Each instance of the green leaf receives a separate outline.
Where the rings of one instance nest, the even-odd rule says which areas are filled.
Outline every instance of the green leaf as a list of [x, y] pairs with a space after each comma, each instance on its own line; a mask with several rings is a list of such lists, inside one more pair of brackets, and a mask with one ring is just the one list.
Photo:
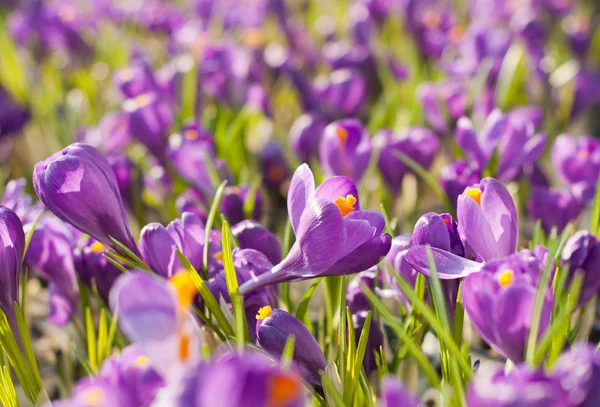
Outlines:
[[98, 365], [96, 339], [96, 335], [91, 308], [85, 308], [85, 321], [87, 344], [87, 353], [90, 367], [95, 374], [98, 370]]
[[224, 190], [228, 182], [225, 179], [220, 185], [217, 190], [212, 204], [210, 209], [205, 228], [205, 244], [203, 250], [203, 265], [202, 276], [205, 280], [208, 279], [208, 265], [209, 257], [210, 235], [213, 226], [214, 220], [219, 210], [220, 202], [224, 193]]
[[25, 243], [22, 261], [24, 261], [25, 257], [34, 232], [41, 217], [44, 213], [45, 209], [42, 209], [39, 213], [34, 222], [27, 226], [29, 227], [29, 228], [25, 237]]
[[306, 292], [303, 296], [296, 312], [296, 316], [300, 321], [304, 321], [306, 317], [309, 303], [312, 296], [317, 287], [323, 278], [319, 277], [314, 281]]
[[3, 406], [8, 407], [19, 407], [19, 402], [16, 393], [14, 385], [9, 369], [6, 365], [2, 365], [0, 372], [0, 401]]
[[139, 268], [148, 271], [152, 270], [145, 264], [143, 260], [127, 247], [112, 236], [109, 237], [111, 241], [121, 253], [127, 256], [136, 264], [135, 268]]
[[295, 335], [290, 335], [287, 339], [282, 352], [281, 360], [281, 364], [283, 368], [287, 369], [291, 367], [292, 362], [294, 353], [295, 341]]
[[368, 286], [361, 282], [361, 286], [365, 294], [375, 309], [388, 324], [406, 347], [408, 351], [423, 371], [432, 385], [437, 388], [440, 388], [441, 382], [435, 370], [425, 355], [420, 348], [408, 334], [402, 325], [398, 323], [394, 317], [377, 296], [372, 291]]

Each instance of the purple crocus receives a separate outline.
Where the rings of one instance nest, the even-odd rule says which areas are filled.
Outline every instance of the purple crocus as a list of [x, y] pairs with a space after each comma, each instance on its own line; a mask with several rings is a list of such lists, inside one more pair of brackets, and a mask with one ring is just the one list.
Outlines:
[[391, 236], [383, 232], [385, 222], [383, 216], [377, 212], [360, 210], [357, 190], [353, 181], [347, 177], [339, 176], [328, 179], [315, 190], [313, 174], [308, 165], [302, 164], [296, 171], [292, 178], [288, 195], [288, 211], [293, 229], [296, 236], [296, 241], [286, 258], [269, 272], [242, 285], [239, 290], [244, 294], [264, 286], [289, 281], [308, 279], [317, 277], [356, 273], [367, 269], [378, 263], [389, 251], [391, 243]]
[[478, 370], [469, 388], [467, 396], [467, 404], [471, 407], [558, 407], [571, 406], [566, 393], [557, 379], [548, 376], [540, 370], [536, 370], [524, 364], [519, 365], [507, 374], [503, 365], [492, 362], [484, 362]]
[[334, 71], [327, 77], [320, 77], [315, 81], [314, 88], [315, 97], [319, 102], [322, 112], [328, 116], [337, 118], [344, 117], [349, 117], [357, 115], [368, 100], [367, 90], [367, 84], [361, 73], [354, 69], [339, 69]]
[[[463, 282], [462, 291], [462, 299], [464, 307], [470, 318], [473, 325], [486, 342], [490, 344], [494, 349], [515, 363], [519, 363], [524, 360], [524, 351], [530, 330], [539, 280], [545, 263], [531, 252], [525, 251], [489, 262], [477, 273], [470, 274]], [[539, 328], [539, 336], [543, 334], [549, 324], [553, 300], [549, 289], [544, 299]]]
[[12, 329], [13, 333], [18, 336], [18, 328], [14, 308], [14, 303], [19, 301], [19, 282], [24, 251], [25, 243], [25, 237], [22, 224], [17, 215], [12, 211], [6, 207], [0, 206], [0, 263], [2, 267], [0, 270], [0, 307], [7, 317]]
[[240, 186], [234, 186], [226, 187], [221, 202], [220, 207], [221, 211], [232, 225], [234, 225], [244, 220], [246, 216], [244, 208], [247, 202], [250, 198], [252, 191], [254, 194], [254, 201], [252, 213], [250, 213], [250, 216], [255, 219], [260, 219], [262, 212], [262, 197], [259, 190], [253, 191], [251, 189], [248, 185], [242, 185]]
[[348, 282], [346, 293], [346, 303], [352, 314], [356, 314], [362, 311], [367, 311], [371, 309], [370, 304], [362, 289], [361, 283], [366, 285], [369, 289], [374, 290], [379, 277], [378, 278], [377, 268], [374, 267], [370, 269], [359, 273]]
[[[406, 297], [404, 293], [399, 286], [389, 267], [391, 267], [409, 284], [414, 287], [418, 276], [418, 271], [414, 269], [408, 261], [406, 257], [409, 250], [413, 245], [413, 240], [411, 235], [400, 235], [392, 238], [391, 248], [385, 259], [384, 272], [385, 281], [391, 288], [391, 296], [397, 299], [409, 313], [411, 310], [411, 303]], [[425, 295], [427, 298], [427, 291]]]
[[[377, 370], [377, 367], [375, 354], [380, 354], [380, 351], [384, 344], [384, 335], [381, 329], [378, 325], [375, 320], [372, 320], [370, 326], [363, 362], [363, 366], [368, 377], [372, 373]], [[361, 311], [357, 313], [353, 313], [352, 317], [355, 333], [356, 347], [357, 345], [366, 322], [367, 311]]]
[[427, 82], [423, 82], [417, 89], [417, 96], [423, 106], [424, 113], [427, 120], [431, 127], [438, 133], [443, 134], [448, 131], [448, 118], [452, 118], [452, 123], [459, 119], [465, 113], [467, 101], [467, 96], [465, 88], [461, 80], [449, 80], [438, 84]]
[[74, 234], [66, 224], [51, 215], [47, 215], [40, 219], [30, 241], [25, 260], [36, 272], [50, 283], [49, 292], [49, 311], [48, 318], [51, 323], [60, 326], [65, 326], [77, 311], [79, 299], [79, 292], [75, 268], [75, 257], [74, 250], [77, 243], [78, 233]]
[[10, 181], [6, 184], [0, 205], [1, 205], [13, 211], [19, 218], [23, 224], [26, 224], [34, 221], [43, 209], [43, 204], [38, 201], [32, 204], [32, 196], [25, 192], [25, 189], [27, 182], [25, 178], [18, 178]]
[[138, 252], [137, 247], [133, 238], [115, 175], [106, 158], [94, 148], [86, 144], [75, 143], [35, 165], [33, 177], [34, 187], [38, 196], [45, 206], [59, 218], [83, 232], [88, 234], [105, 245], [114, 246], [109, 236], [114, 238], [134, 252]]
[[541, 220], [542, 227], [546, 233], [550, 233], [553, 227], [557, 228], [558, 233], [562, 232], [569, 222], [574, 221], [580, 214], [582, 207], [581, 201], [569, 190], [563, 190], [541, 186], [533, 185], [530, 195], [528, 205], [528, 212], [531, 218], [535, 220]]
[[5, 136], [17, 133], [22, 129], [29, 119], [30, 114], [28, 109], [22, 106], [11, 97], [1, 85], [0, 88], [0, 136]]
[[584, 230], [580, 230], [570, 237], [565, 244], [561, 257], [564, 264], [569, 266], [569, 281], [577, 271], [583, 272], [583, 282], [579, 298], [579, 304], [584, 306], [600, 289], [600, 243], [595, 236]]
[[163, 378], [167, 384], [180, 378], [188, 366], [192, 366], [199, 358], [201, 337], [198, 327], [189, 309], [197, 290], [188, 272], [181, 272], [168, 281], [144, 272], [132, 271], [119, 277], [110, 293], [110, 306], [113, 312], [118, 313], [118, 321], [123, 332], [138, 345], [144, 354], [148, 356], [148, 362]]
[[245, 220], [233, 226], [231, 230], [233, 235], [238, 241], [240, 248], [245, 249], [253, 249], [263, 253], [269, 260], [273, 264], [277, 264], [281, 262], [282, 258], [282, 251], [281, 244], [277, 236], [271, 232], [255, 220]]
[[440, 183], [451, 203], [455, 206], [459, 195], [469, 186], [477, 183], [481, 178], [481, 171], [478, 166], [468, 162], [465, 160], [458, 160], [453, 163], [446, 166], [440, 171]]
[[575, 343], [573, 347], [562, 354], [556, 361], [548, 375], [557, 380], [568, 395], [569, 406], [590, 407], [595, 405], [600, 396], [600, 355], [595, 346], [588, 343]]
[[106, 304], [109, 300], [109, 293], [117, 278], [122, 274], [121, 270], [107, 260], [104, 254], [108, 248], [100, 242], [90, 238], [84, 244], [76, 254], [76, 271], [81, 281], [89, 287], [95, 286], [100, 296]]
[[370, 136], [358, 119], [347, 119], [329, 124], [325, 129], [320, 144], [319, 151], [320, 161], [325, 172], [329, 175], [343, 175], [349, 177], [355, 182], [359, 182], [362, 178], [368, 167], [372, 150]]
[[300, 407], [304, 405], [304, 389], [300, 377], [291, 370], [283, 368], [266, 355], [257, 351], [250, 351], [246, 350], [242, 355], [232, 352], [216, 357], [207, 365], [203, 364], [190, 371], [183, 383], [183, 390], [179, 396], [169, 404], [177, 407], [194, 406], [261, 407], [265, 406], [282, 407]]
[[396, 377], [388, 376], [383, 379], [381, 386], [381, 399], [383, 407], [397, 407], [401, 406], [406, 407], [419, 407], [421, 403], [408, 393], [408, 392]]
[[121, 69], [115, 72], [113, 81], [125, 98], [134, 98], [145, 93], [156, 91], [158, 87], [153, 74], [152, 70], [147, 61], [142, 58], [138, 58], [129, 66]]
[[129, 127], [128, 117], [126, 113], [120, 112], [110, 112], [103, 117], [97, 126], [88, 129], [82, 132], [77, 135], [77, 141], [83, 143], [88, 144], [107, 154], [119, 152], [128, 144], [131, 139], [131, 133]]
[[289, 179], [290, 171], [287, 160], [281, 146], [278, 142], [271, 140], [264, 146], [258, 155], [260, 168], [265, 186], [273, 190], [277, 191], [281, 188], [282, 184]]
[[[156, 222], [146, 225], [141, 232], [139, 245], [143, 260], [154, 272], [165, 278], [171, 277], [183, 268], [176, 252], [177, 248], [182, 252], [196, 269], [201, 269], [205, 234], [203, 223], [195, 214], [185, 212], [182, 217], [171, 222], [166, 227]], [[213, 250], [211, 262], [220, 264], [220, 260], [214, 257], [218, 248], [212, 245]]]
[[138, 171], [134, 163], [124, 153], [114, 153], [116, 154], [107, 155], [106, 157], [115, 175], [121, 196], [124, 202], [129, 208], [134, 209], [134, 196], [137, 200], [142, 191], [143, 183], [141, 176], [141, 171]]
[[[575, 184], [590, 187], [594, 190], [600, 171], [600, 141], [592, 137], [584, 136], [578, 138], [565, 134], [561, 134], [556, 140], [552, 148], [552, 161], [559, 177], [567, 185], [571, 185]], [[593, 192], [587, 197], [593, 199]]]
[[267, 305], [260, 309], [257, 316], [256, 333], [259, 345], [266, 351], [275, 357], [280, 358], [282, 354], [286, 343], [289, 336], [293, 335], [295, 338], [294, 354], [292, 359], [295, 366], [306, 381], [318, 391], [322, 392], [322, 388], [320, 372], [325, 370], [327, 363], [324, 355], [317, 341], [304, 324], [294, 316], [280, 309], [273, 309]]
[[378, 161], [378, 168], [386, 185], [394, 196], [399, 193], [402, 181], [406, 173], [411, 171], [397, 156], [398, 153], [402, 153], [418, 163], [424, 168], [428, 169], [432, 162], [438, 150], [439, 144], [438, 137], [432, 132], [426, 128], [422, 127], [412, 127], [397, 136], [390, 130], [386, 129], [379, 131], [375, 137], [374, 143], [381, 152]]
[[322, 118], [316, 114], [306, 113], [297, 118], [291, 126], [289, 136], [291, 149], [300, 161], [307, 163], [316, 155], [321, 137], [325, 128], [326, 124]]
[[145, 92], [133, 98], [128, 99], [123, 102], [123, 110], [126, 114], [128, 119], [128, 126], [132, 136], [136, 138], [148, 147], [151, 153], [160, 160], [164, 159], [167, 142], [167, 133], [173, 121], [173, 114], [172, 109], [168, 104], [164, 102], [159, 94], [155, 92]]
[[85, 377], [78, 382], [72, 392], [71, 396], [67, 399], [51, 403], [51, 407], [78, 407], [83, 406], [106, 407], [118, 406], [127, 407], [134, 407], [138, 406], [137, 401], [127, 388], [104, 377]]
[[185, 212], [190, 212], [195, 214], [204, 223], [206, 223], [208, 210], [206, 209], [208, 205], [203, 195], [202, 195], [192, 188], [187, 188], [182, 194], [178, 196], [175, 203], [176, 205], [177, 212], [181, 214]]

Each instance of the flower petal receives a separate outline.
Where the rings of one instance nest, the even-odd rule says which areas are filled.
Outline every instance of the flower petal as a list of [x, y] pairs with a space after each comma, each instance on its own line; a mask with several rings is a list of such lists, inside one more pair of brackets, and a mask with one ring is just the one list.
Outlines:
[[298, 235], [298, 228], [302, 214], [309, 202], [313, 199], [315, 191], [314, 175], [307, 164], [301, 164], [295, 172], [291, 180], [288, 194], [287, 203], [288, 212], [294, 232]]
[[324, 181], [315, 191], [315, 197], [325, 199], [334, 203], [338, 197], [345, 197], [350, 194], [358, 200], [354, 205], [356, 210], [360, 209], [358, 194], [358, 191], [354, 182], [349, 177], [341, 176], [334, 176]]
[[[431, 250], [438, 274], [440, 279], [456, 279], [465, 277], [480, 270], [483, 264], [472, 261], [455, 255], [446, 251], [432, 247]], [[427, 253], [427, 246], [420, 245], [411, 247], [406, 254], [406, 259], [414, 269], [427, 276], [430, 276], [429, 265]]]

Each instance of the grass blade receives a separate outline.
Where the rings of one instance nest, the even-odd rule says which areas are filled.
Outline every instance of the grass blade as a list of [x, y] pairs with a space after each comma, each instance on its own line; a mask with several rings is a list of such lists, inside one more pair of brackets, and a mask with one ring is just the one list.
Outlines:
[[306, 292], [303, 296], [296, 312], [296, 316], [300, 321], [304, 321], [306, 317], [309, 303], [312, 296], [317, 287], [323, 278], [319, 277], [314, 281]]
[[208, 267], [210, 238], [210, 234], [214, 223], [215, 218], [219, 210], [220, 202], [224, 193], [224, 190], [228, 182], [225, 179], [219, 186], [217, 190], [212, 204], [210, 209], [205, 228], [205, 236], [203, 252], [203, 263], [202, 276], [204, 280], [208, 279]]

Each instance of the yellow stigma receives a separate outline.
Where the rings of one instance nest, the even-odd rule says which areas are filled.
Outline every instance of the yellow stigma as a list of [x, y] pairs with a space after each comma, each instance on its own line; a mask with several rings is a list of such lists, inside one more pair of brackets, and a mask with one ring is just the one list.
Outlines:
[[346, 142], [348, 137], [348, 133], [347, 130], [341, 127], [338, 127], [336, 131], [337, 136], [339, 140], [342, 145], [345, 145]]
[[221, 251], [217, 252], [217, 253], [213, 255], [213, 258], [219, 261], [223, 262], [223, 255], [222, 251]]
[[101, 253], [105, 251], [105, 245], [99, 242], [94, 242], [90, 247], [90, 248], [92, 252], [97, 254]]
[[350, 213], [355, 210], [354, 205], [356, 204], [357, 200], [353, 195], [347, 195], [345, 198], [340, 196], [336, 199], [335, 204], [338, 208], [343, 217], [344, 217]]
[[482, 193], [480, 189], [478, 188], [469, 188], [465, 191], [466, 195], [467, 195], [473, 199], [478, 205], [481, 205], [481, 195]]
[[268, 305], [259, 309], [257, 314], [256, 317], [257, 320], [263, 320], [267, 318], [272, 312], [272, 307]]
[[298, 380], [293, 376], [280, 373], [281, 374], [276, 374], [269, 379], [268, 403], [266, 404], [270, 407], [281, 407], [289, 404], [290, 401], [295, 397], [297, 397], [301, 388]]
[[285, 176], [285, 168], [279, 165], [274, 165], [268, 169], [267, 176], [268, 179], [273, 182], [278, 182], [282, 181]]
[[510, 285], [512, 282], [514, 273], [512, 270], [508, 269], [504, 271], [503, 271], [497, 278], [498, 283], [503, 287]]
[[179, 360], [183, 362], [187, 360], [189, 356], [190, 341], [190, 337], [186, 334], [182, 334], [180, 339], [179, 346]]
[[176, 291], [181, 307], [185, 309], [191, 305], [193, 299], [197, 292], [197, 288], [192, 279], [190, 272], [185, 270], [179, 272], [169, 279], [170, 282]]
[[85, 390], [82, 395], [82, 399], [85, 407], [89, 407], [100, 406], [106, 399], [106, 393], [102, 388], [98, 387], [92, 387]]
[[152, 95], [148, 93], [145, 93], [135, 97], [135, 102], [138, 108], [142, 108], [148, 106], [153, 100], [153, 99]]
[[146, 367], [147, 366], [149, 362], [149, 358], [148, 357], [144, 355], [140, 355], [140, 356], [136, 358], [135, 363], [136, 366], [140, 368]]
[[184, 137], [189, 140], [192, 141], [196, 140], [198, 137], [198, 133], [196, 130], [192, 129], [188, 129], [183, 132]]
[[244, 34], [243, 39], [246, 44], [250, 46], [257, 47], [262, 45], [265, 41], [265, 37], [263, 33], [260, 29], [256, 28], [252, 28], [246, 30]]

